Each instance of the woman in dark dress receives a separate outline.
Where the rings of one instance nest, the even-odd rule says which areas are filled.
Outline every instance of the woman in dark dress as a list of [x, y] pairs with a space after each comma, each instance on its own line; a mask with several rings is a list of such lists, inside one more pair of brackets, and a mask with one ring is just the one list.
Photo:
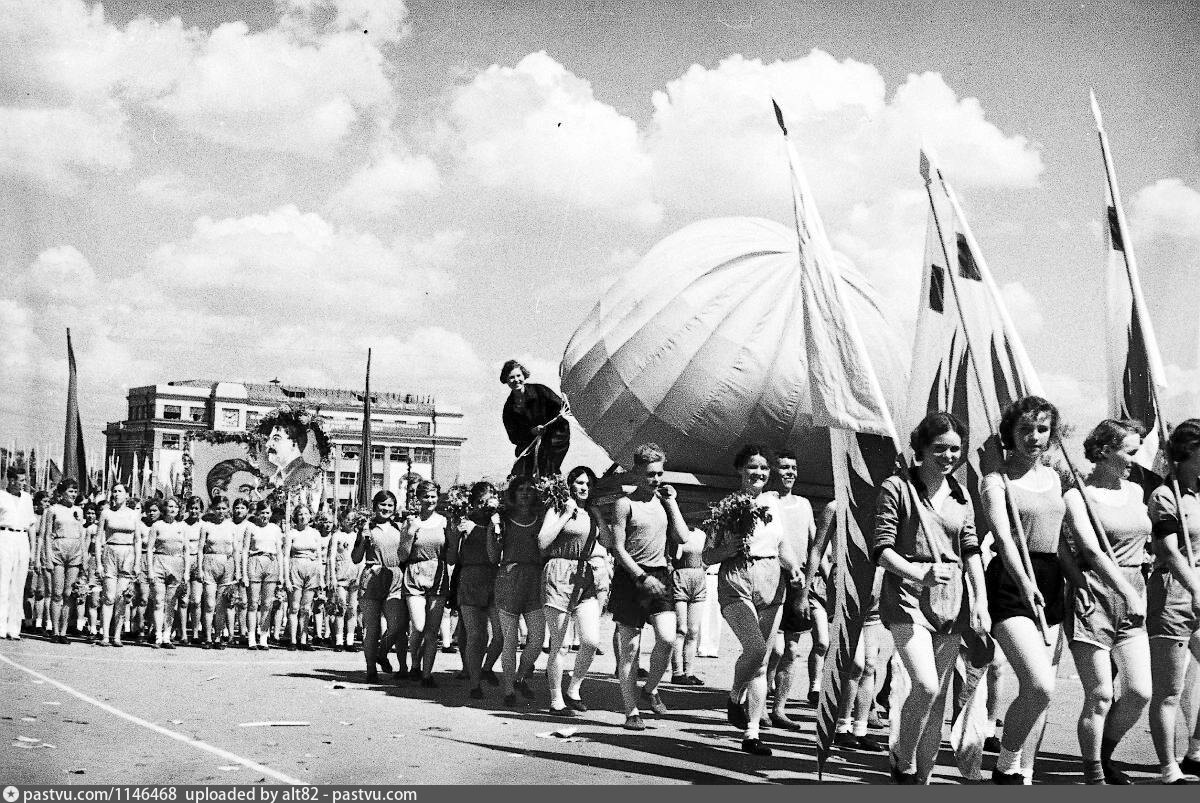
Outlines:
[[[518, 457], [510, 473], [515, 476], [527, 476], [557, 474], [569, 448], [570, 440], [569, 422], [559, 414], [563, 411], [563, 400], [545, 385], [527, 382], [530, 373], [521, 363], [511, 359], [504, 363], [499, 380], [510, 388], [510, 394], [503, 407], [502, 418], [506, 431]], [[541, 436], [536, 446], [529, 447]]]

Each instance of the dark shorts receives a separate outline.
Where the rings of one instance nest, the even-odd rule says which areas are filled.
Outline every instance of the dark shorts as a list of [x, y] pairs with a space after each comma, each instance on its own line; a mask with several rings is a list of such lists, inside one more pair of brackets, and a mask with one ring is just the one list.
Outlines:
[[810, 630], [812, 626], [811, 617], [808, 608], [812, 608], [810, 603], [804, 610], [800, 605], [800, 598], [803, 584], [792, 585], [787, 583], [786, 588], [780, 625], [780, 630], [785, 633], [801, 633]]
[[542, 568], [541, 564], [523, 563], [501, 565], [498, 571], [495, 582], [495, 605], [501, 611], [515, 615], [531, 613], [542, 609]]
[[660, 595], [651, 594], [635, 581], [622, 567], [618, 566], [614, 572], [609, 603], [609, 609], [616, 623], [639, 630], [654, 616], [661, 613], [675, 612], [670, 568], [666, 567], [640, 567], [644, 571], [661, 582], [666, 590]]
[[1200, 625], [1192, 611], [1190, 594], [1174, 576], [1164, 569], [1157, 568], [1151, 573], [1147, 586], [1147, 628], [1150, 638], [1189, 639]]
[[485, 564], [459, 565], [455, 575], [457, 587], [457, 605], [462, 606], [468, 606], [482, 608], [491, 608], [494, 602], [494, 590], [497, 567]]
[[[1023, 617], [1036, 620], [1033, 612], [1026, 604], [1021, 594], [1020, 587], [1009, 574], [1001, 559], [997, 557], [989, 565], [985, 573], [985, 588], [987, 593], [989, 613], [994, 624], [1012, 617]], [[1046, 553], [1032, 553], [1030, 557], [1035, 582], [1045, 602], [1044, 614], [1048, 627], [1060, 624], [1065, 619], [1065, 606], [1064, 602], [1066, 581], [1057, 556]]]

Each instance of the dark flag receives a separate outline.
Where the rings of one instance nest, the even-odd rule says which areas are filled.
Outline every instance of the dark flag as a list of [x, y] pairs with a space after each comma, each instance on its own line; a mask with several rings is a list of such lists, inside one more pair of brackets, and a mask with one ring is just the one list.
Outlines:
[[90, 480], [87, 474], [84, 440], [78, 401], [77, 370], [69, 328], [67, 328], [67, 340], [69, 373], [62, 468], [62, 476], [76, 480], [79, 484], [81, 497], [91, 493]]

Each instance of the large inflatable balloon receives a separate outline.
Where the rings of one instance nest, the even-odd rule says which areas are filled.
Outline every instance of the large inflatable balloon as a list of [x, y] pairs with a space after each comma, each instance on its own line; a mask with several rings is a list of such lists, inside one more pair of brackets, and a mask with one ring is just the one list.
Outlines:
[[[800, 483], [825, 487], [831, 483], [828, 430], [813, 427], [807, 409], [808, 386], [800, 287], [801, 276], [795, 231], [772, 221], [755, 218], [723, 218], [697, 222], [664, 239], [606, 293], [570, 339], [561, 364], [561, 386], [581, 427], [617, 462], [629, 468], [634, 447], [652, 440], [667, 450], [669, 470], [706, 474], [733, 474], [732, 458], [744, 443], [755, 442], [772, 449], [789, 448], [799, 455]], [[910, 347], [888, 320], [867, 281], [847, 261], [840, 267], [848, 298], [890, 406], [901, 410], [907, 379], [902, 357]]]

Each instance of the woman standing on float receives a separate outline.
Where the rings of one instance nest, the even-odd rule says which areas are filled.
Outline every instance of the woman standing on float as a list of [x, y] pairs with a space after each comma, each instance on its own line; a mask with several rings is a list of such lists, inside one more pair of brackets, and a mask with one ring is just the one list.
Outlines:
[[[137, 573], [139, 517], [137, 511], [127, 506], [128, 495], [124, 484], [116, 483], [110, 493], [109, 506], [101, 514], [98, 531], [96, 548], [100, 555], [100, 576], [103, 587], [103, 602], [101, 612], [101, 636], [96, 646], [122, 646], [121, 636], [126, 610], [126, 594]], [[114, 618], [114, 605], [118, 614]]]
[[[1063, 624], [1085, 695], [1078, 722], [1078, 734], [1086, 783], [1127, 785], [1132, 782], [1112, 764], [1112, 755], [1121, 739], [1139, 719], [1151, 696], [1149, 645], [1145, 625], [1145, 581], [1140, 567], [1152, 529], [1141, 487], [1127, 480], [1145, 431], [1137, 422], [1104, 420], [1084, 439], [1084, 457], [1095, 465], [1085, 484], [1086, 500], [1100, 524], [1113, 553], [1112, 557], [1103, 549], [1080, 491], [1073, 487], [1064, 494], [1070, 531], [1088, 582], [1094, 605], [1085, 611], [1079, 598]], [[1114, 700], [1114, 668], [1120, 679], [1120, 695]]]
[[437, 653], [439, 633], [449, 587], [449, 565], [454, 557], [447, 555], [448, 525], [446, 518], [436, 511], [438, 488], [432, 481], [421, 481], [414, 491], [420, 507], [417, 514], [406, 518], [402, 531], [403, 537], [399, 557], [404, 566], [400, 578], [403, 599], [407, 608], [410, 625], [409, 651], [410, 655], [410, 677], [419, 677], [422, 687], [436, 688], [432, 673]]
[[162, 505], [162, 517], [150, 525], [146, 550], [150, 563], [148, 573], [153, 589], [151, 599], [155, 606], [153, 621], [154, 631], [151, 644], [152, 648], [174, 649], [172, 634], [175, 618], [175, 602], [180, 584], [185, 582], [190, 573], [190, 558], [187, 553], [187, 535], [184, 525], [178, 518], [180, 511], [179, 501], [171, 496]]
[[75, 479], [65, 479], [58, 483], [53, 499], [41, 519], [38, 543], [40, 558], [37, 562], [44, 570], [49, 580], [52, 631], [49, 635], [50, 641], [62, 644], [70, 643], [66, 634], [71, 605], [64, 605], [64, 598], [74, 594], [74, 587], [85, 561], [85, 539], [81, 510], [76, 504], [79, 487]]
[[247, 628], [248, 649], [268, 650], [268, 631], [271, 626], [270, 615], [279, 579], [280, 553], [284, 536], [278, 526], [270, 521], [272, 512], [269, 503], [262, 501], [256, 503], [245, 535], [241, 556], [241, 581], [248, 591]]
[[[489, 544], [500, 526], [496, 488], [490, 483], [481, 480], [472, 486], [469, 497], [470, 511], [458, 524], [457, 538], [451, 544], [459, 574], [457, 599], [465, 635], [462, 651], [463, 661], [469, 678], [471, 699], [483, 699], [482, 683], [485, 646], [488, 642], [489, 623], [494, 611], [494, 590], [497, 571], [496, 563], [489, 555]], [[497, 624], [492, 635], [493, 641], [499, 642], [501, 629]]]
[[[537, 537], [542, 522], [536, 502], [532, 479], [520, 476], [512, 480], [506, 491], [508, 506], [498, 534], [493, 533], [489, 555], [499, 566], [495, 587], [495, 604], [499, 610], [503, 633], [502, 656], [504, 703], [509, 706], [515, 705], [518, 690], [527, 701], [535, 698], [528, 681], [532, 675], [545, 638], [545, 619], [541, 598], [541, 572], [542, 566]], [[519, 668], [517, 658], [519, 622], [523, 616], [527, 627], [526, 645], [521, 655]]]
[[[1200, 560], [1200, 419], [1187, 419], [1171, 432], [1167, 446], [1168, 455], [1174, 465], [1180, 493], [1178, 505], [1173, 487], [1164, 484], [1152, 493], [1149, 503], [1155, 565], [1148, 582], [1148, 603], [1147, 624], [1150, 641], [1153, 687], [1150, 715], [1151, 732], [1159, 762], [1162, 782], [1170, 784], [1187, 783], [1183, 773], [1200, 776], [1200, 720], [1195, 726], [1184, 761], [1177, 763], [1174, 749], [1176, 715], [1188, 668], [1188, 651], [1200, 661], [1200, 570], [1195, 562]], [[1189, 551], [1182, 539], [1185, 531], [1190, 537], [1193, 565], [1188, 566]]]
[[[538, 545], [546, 562], [543, 571], [544, 614], [549, 632], [549, 649], [546, 669], [552, 714], [569, 716], [589, 710], [580, 697], [580, 688], [599, 645], [601, 607], [608, 590], [607, 551], [602, 541], [611, 542], [599, 515], [590, 508], [590, 499], [597, 481], [595, 473], [587, 466], [578, 466], [567, 474], [567, 485], [571, 495], [562, 511], [547, 509], [538, 536]], [[580, 642], [569, 686], [565, 691], [562, 687], [562, 644], [573, 613]], [[583, 573], [576, 572], [582, 560]]]
[[322, 536], [316, 528], [311, 526], [312, 513], [306, 505], [299, 503], [292, 513], [293, 528], [284, 533], [282, 555], [282, 575], [288, 599], [287, 627], [289, 651], [299, 650], [310, 651], [314, 649], [309, 640], [309, 621], [312, 614], [312, 601], [317, 590], [322, 585], [324, 573], [321, 561], [322, 553]]
[[741, 476], [740, 494], [746, 495], [760, 508], [765, 508], [768, 520], [754, 519], [754, 530], [745, 536], [718, 532], [710, 533], [702, 554], [705, 564], [721, 564], [718, 580], [718, 598], [723, 616], [742, 646], [742, 652], [737, 661], [727, 707], [727, 715], [732, 725], [744, 729], [742, 750], [754, 755], [769, 756], [773, 752], [759, 739], [759, 728], [766, 709], [766, 667], [770, 645], [778, 627], [787, 582], [798, 581], [802, 566], [785, 534], [778, 495], [762, 493], [771, 475], [770, 458], [763, 448], [752, 444], [741, 448], [734, 460], [734, 466]]
[[[1036, 616], [1040, 610], [1047, 624], [1046, 641], [1054, 646], [1065, 614], [1064, 595], [1067, 576], [1080, 589], [1087, 585], [1060, 533], [1066, 509], [1059, 474], [1041, 462], [1051, 447], [1059, 442], [1059, 415], [1056, 407], [1041, 397], [1028, 396], [1010, 405], [1002, 414], [998, 438], [1007, 455], [1001, 458], [992, 437], [985, 445], [985, 473], [981, 484], [984, 509], [994, 532], [999, 560], [992, 560], [984, 576], [993, 632], [1019, 680], [1019, 692], [1007, 711], [993, 782], [999, 784], [1031, 784], [1042, 719], [1046, 714], [1055, 685], [1054, 648], [1043, 642]], [[1028, 576], [1016, 538], [1023, 531], [1033, 573]], [[1020, 520], [1014, 524], [1009, 510], [1015, 510]]]
[[401, 634], [403, 602], [399, 595], [392, 599], [390, 592], [396, 575], [401, 574], [403, 569], [399, 556], [402, 535], [394, 517], [397, 505], [397, 498], [390, 490], [380, 490], [372, 499], [372, 518], [368, 521], [360, 522], [358, 535], [350, 558], [355, 563], [364, 562], [360, 581], [362, 592], [361, 608], [363, 628], [363, 649], [366, 662], [366, 679], [371, 682], [379, 680], [376, 666], [390, 673], [392, 669], [385, 650], [381, 652], [381, 621], [386, 618], [385, 644], [397, 644], [400, 651], [404, 650]]
[[[910, 689], [902, 710], [891, 714], [900, 717], [898, 736], [892, 750], [891, 767], [893, 783], [928, 784], [941, 740], [946, 687], [967, 628], [986, 633], [991, 625], [972, 503], [965, 489], [951, 476], [962, 462], [967, 433], [965, 426], [950, 413], [937, 412], [927, 415], [912, 432], [909, 440], [916, 462], [909, 479], [894, 475], [883, 482], [877, 501], [871, 552], [874, 561], [885, 569], [880, 596], [880, 616], [892, 634], [898, 653], [910, 679]], [[964, 573], [970, 590], [964, 592]]]
[[243, 528], [228, 519], [230, 505], [227, 497], [218, 497], [211, 506], [209, 519], [203, 522], [200, 529], [199, 554], [203, 593], [202, 606], [202, 617], [204, 629], [203, 648], [224, 649], [228, 611], [237, 580], [238, 560], [234, 557], [240, 550], [241, 545], [239, 541]]

